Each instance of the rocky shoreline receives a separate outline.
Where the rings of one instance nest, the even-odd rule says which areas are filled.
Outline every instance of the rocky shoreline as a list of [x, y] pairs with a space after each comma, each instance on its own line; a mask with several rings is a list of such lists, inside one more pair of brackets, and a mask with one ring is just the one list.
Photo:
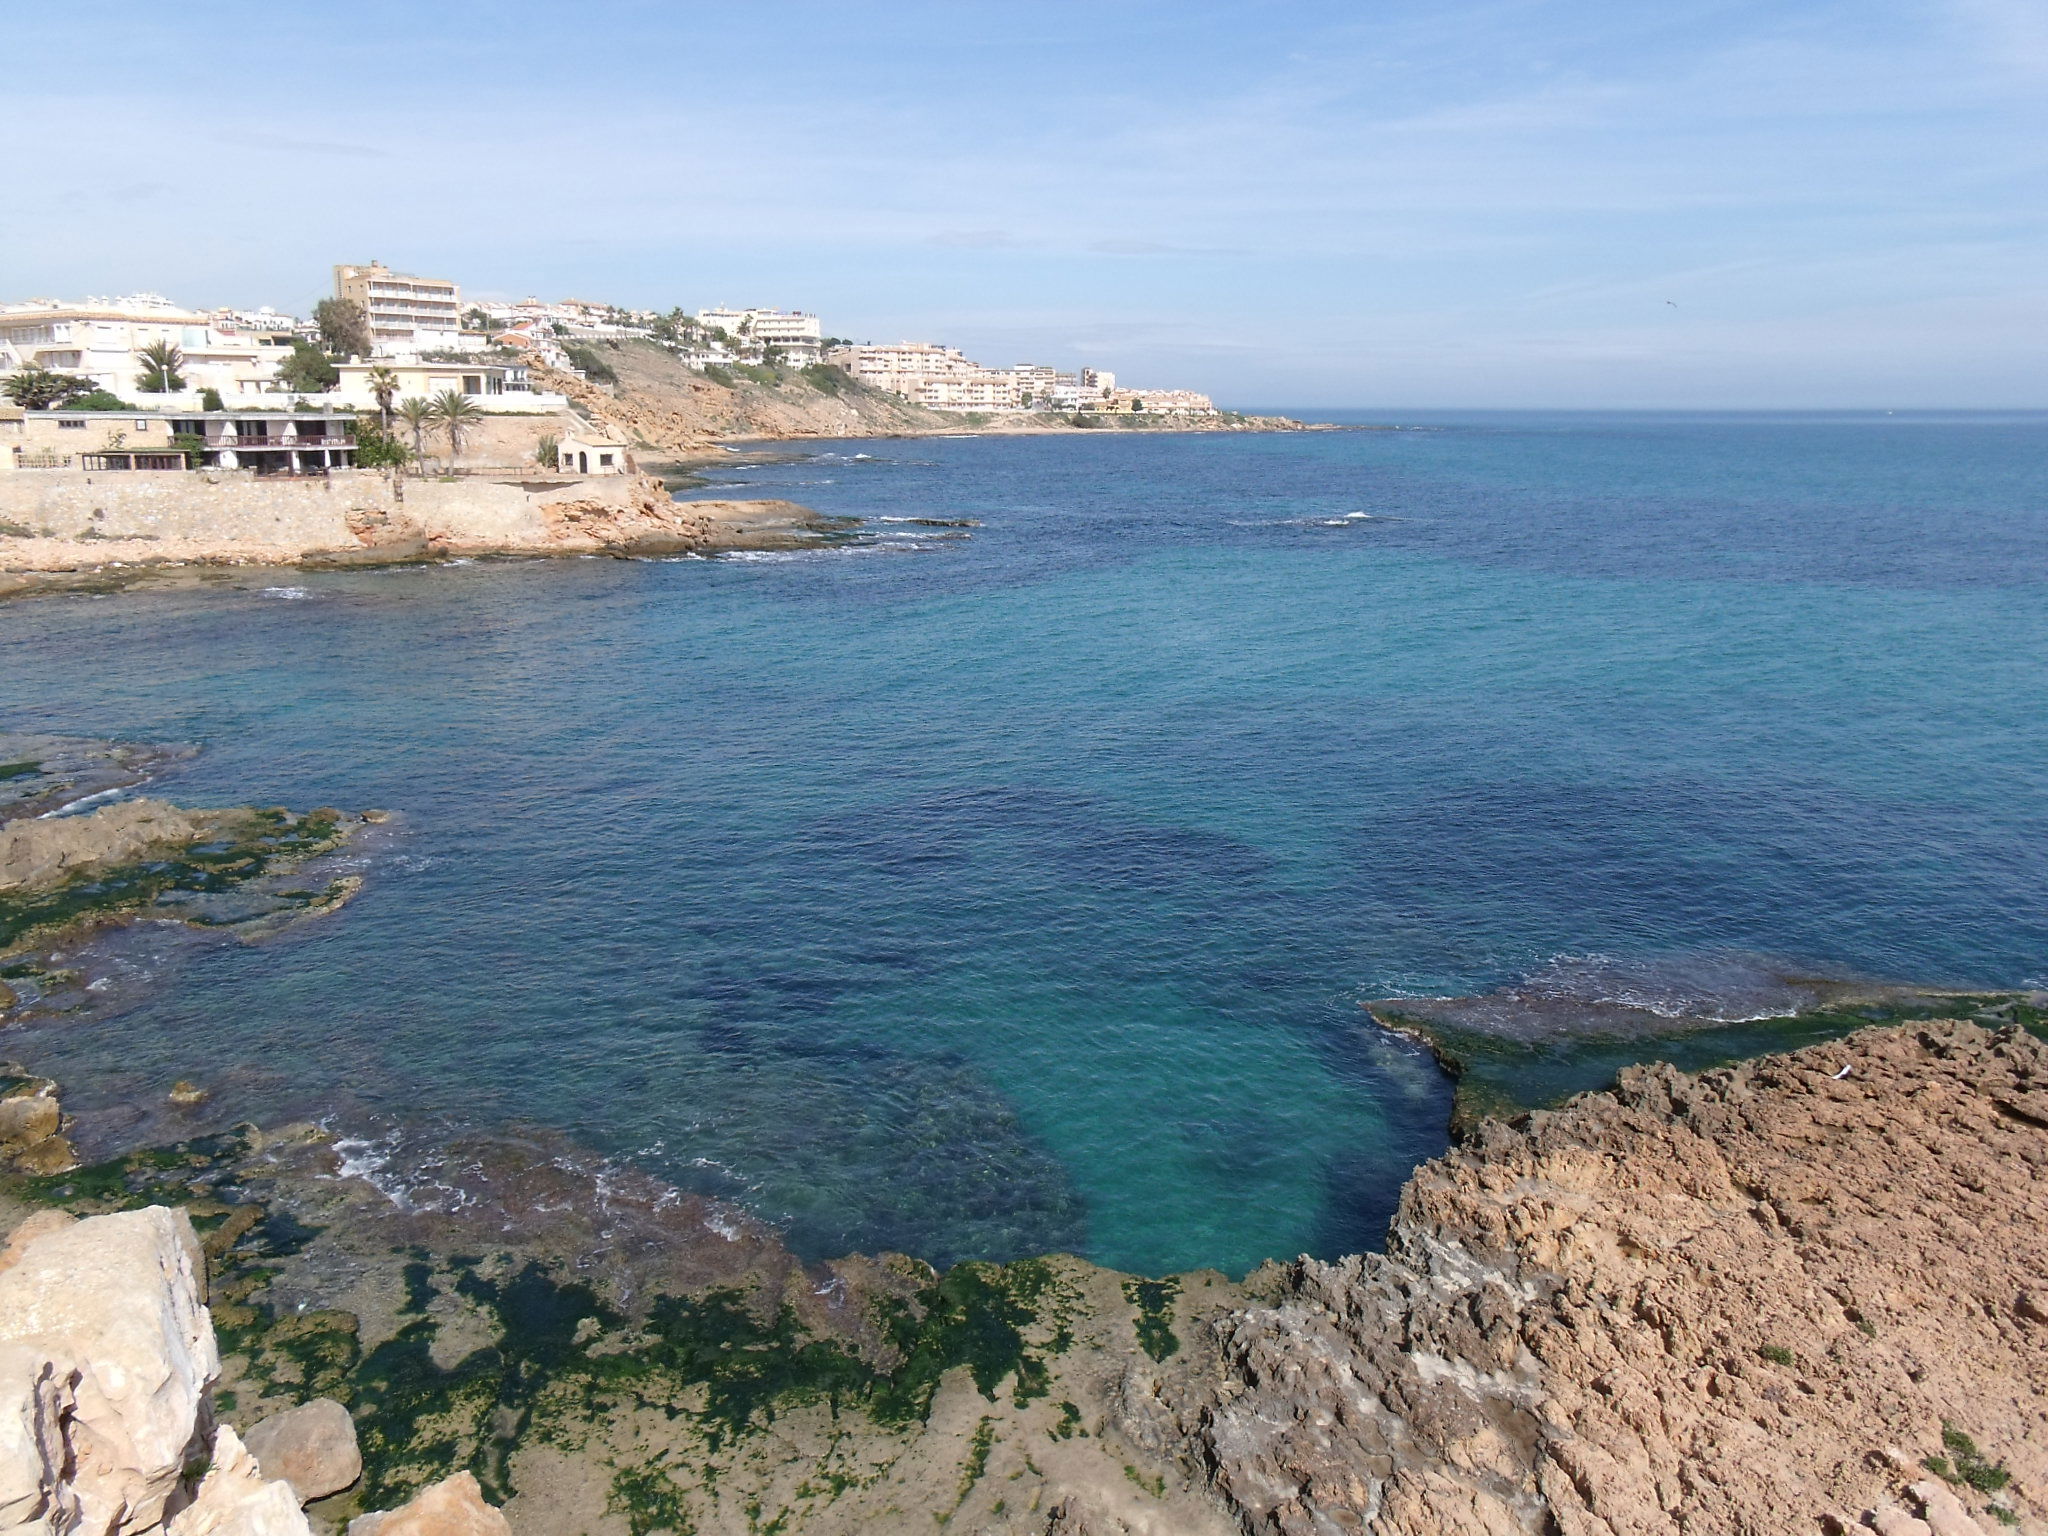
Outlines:
[[[318, 1123], [219, 1126], [204, 1084], [179, 1084], [114, 1156], [94, 1152], [51, 1082], [12, 1064], [0, 1079], [0, 1382], [7, 1394], [0, 1500], [15, 1530], [412, 1536], [513, 1530], [522, 1536], [801, 1535], [935, 1528], [1032, 1536], [1799, 1532], [1964, 1536], [2048, 1526], [2048, 1051], [2037, 997], [1835, 988], [1771, 1029], [1820, 1041], [1698, 1073], [1639, 1065], [1555, 1108], [1467, 1114], [1454, 1150], [1415, 1170], [1379, 1253], [1266, 1265], [1248, 1277], [1123, 1275], [1066, 1255], [939, 1271], [899, 1253], [806, 1264], [747, 1212], [598, 1158], [555, 1133], [509, 1126], [434, 1147], [362, 1143]], [[100, 795], [137, 788], [179, 750], [17, 736], [0, 741], [0, 967], [13, 1013], [68, 1007], [85, 936], [147, 921], [241, 934], [331, 911], [352, 887], [320, 877], [323, 857], [392, 823], [379, 812], [199, 811]], [[1408, 1023], [1465, 1066], [1555, 1044], [1556, 1011], [1500, 999], [1406, 1001]], [[1671, 1024], [1730, 1026], [1651, 1007], [1633, 1049], [1662, 1053]], [[1590, 1024], [1627, 1042], [1626, 1020], [1595, 1010]]]
[[[211, 1418], [250, 1429], [317, 1397], [346, 1408], [363, 1470], [307, 1507], [319, 1531], [416, 1499], [464, 1471], [518, 1533], [835, 1532], [941, 1527], [1014, 1533], [1477, 1533], [1875, 1530], [1965, 1536], [2036, 1525], [2048, 1505], [2047, 1046], [2023, 1029], [1949, 1020], [1890, 1026], [1696, 1077], [1652, 1065], [1560, 1110], [1489, 1122], [1409, 1181], [1383, 1253], [1267, 1266], [1240, 1284], [1206, 1272], [1147, 1281], [1065, 1257], [934, 1271], [899, 1255], [803, 1266], [745, 1214], [638, 1179], [591, 1182], [557, 1143], [471, 1145], [460, 1158], [489, 1175], [440, 1207], [406, 1207], [356, 1177], [319, 1127], [244, 1128], [53, 1175], [15, 1167], [0, 1182], [0, 1219], [35, 1238], [49, 1212], [185, 1211], [206, 1259], [221, 1369], [208, 1386]], [[0, 1279], [0, 1335], [19, 1335]], [[164, 1507], [206, 1497], [189, 1476]]]
[[322, 479], [276, 483], [165, 472], [91, 476], [58, 470], [0, 480], [7, 499], [0, 512], [13, 530], [0, 540], [0, 598], [42, 592], [102, 592], [137, 586], [228, 581], [251, 568], [322, 570], [383, 567], [481, 558], [664, 557], [825, 546], [847, 536], [851, 524], [789, 501], [772, 499], [675, 501], [660, 478], [642, 474], [579, 482], [484, 479], [404, 482], [374, 471], [349, 470]]

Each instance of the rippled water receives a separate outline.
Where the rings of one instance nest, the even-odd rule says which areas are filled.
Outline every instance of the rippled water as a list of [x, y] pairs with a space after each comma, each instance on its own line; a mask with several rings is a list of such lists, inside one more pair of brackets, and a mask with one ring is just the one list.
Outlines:
[[841, 514], [982, 519], [968, 540], [898, 522], [866, 549], [757, 560], [516, 563], [295, 576], [239, 591], [32, 600], [0, 607], [0, 694], [20, 727], [204, 744], [164, 787], [186, 800], [396, 807], [407, 826], [354, 905], [282, 942], [135, 957], [176, 970], [175, 984], [117, 1018], [13, 1041], [89, 1109], [188, 1075], [218, 1084], [220, 1112], [548, 1124], [782, 1222], [807, 1254], [897, 1246], [937, 1260], [1068, 1248], [1146, 1272], [1372, 1244], [1412, 1163], [1441, 1148], [1447, 1091], [1426, 1059], [1361, 1027], [1360, 997], [1481, 990], [1522, 974], [1720, 977], [1739, 999], [1756, 956], [1887, 978], [2013, 985], [2047, 976], [2048, 424], [2042, 417], [1678, 418], [1418, 418], [1400, 432], [1248, 437], [1073, 437], [821, 445], [802, 461], [727, 476]]

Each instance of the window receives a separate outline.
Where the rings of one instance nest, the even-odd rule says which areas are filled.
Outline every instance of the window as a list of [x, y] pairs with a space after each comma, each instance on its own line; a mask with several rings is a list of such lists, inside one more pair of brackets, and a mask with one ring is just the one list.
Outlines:
[[83, 430], [87, 424], [84, 420], [60, 420], [58, 424], [61, 429], [70, 429]]
[[152, 423], [147, 418], [134, 418], [134, 428], [138, 431], [147, 431]]
[[600, 467], [610, 467], [613, 463], [613, 455], [608, 453], [600, 453], [599, 460]]

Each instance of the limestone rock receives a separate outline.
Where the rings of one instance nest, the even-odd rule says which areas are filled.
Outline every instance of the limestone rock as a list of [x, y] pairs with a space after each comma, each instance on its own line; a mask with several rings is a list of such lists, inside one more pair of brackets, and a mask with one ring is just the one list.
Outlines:
[[1988, 1536], [1983, 1527], [1975, 1520], [1953, 1491], [1943, 1484], [1930, 1480], [1922, 1480], [1912, 1484], [1908, 1490], [1920, 1504], [1922, 1517], [1934, 1536]]
[[63, 1421], [73, 1410], [76, 1373], [68, 1363], [50, 1359], [47, 1352], [27, 1344], [0, 1344], [0, 1532], [76, 1530], [80, 1509], [75, 1492], [62, 1480], [65, 1456]]
[[1419, 1169], [1404, 1193], [1383, 1254], [1296, 1264], [1277, 1279], [1272, 1303], [1216, 1319], [1223, 1378], [1176, 1403], [1189, 1448], [1254, 1536], [1296, 1536], [1368, 1529], [1382, 1536], [1622, 1536], [1813, 1531], [1850, 1509], [1893, 1536], [1978, 1536], [1990, 1528], [1945, 1484], [1915, 1478], [1951, 1423], [2015, 1470], [2015, 1512], [2032, 1525], [2030, 1468], [2048, 1465], [2048, 1335], [2014, 1298], [2039, 1294], [2048, 1248], [2048, 1128], [2011, 1108], [2048, 1083], [2048, 1045], [2019, 1029], [1936, 1021], [1891, 1028], [1691, 1077], [1662, 1064], [1623, 1071], [1616, 1089], [1508, 1123], [1487, 1120], [1454, 1152]]
[[302, 1504], [352, 1486], [363, 1470], [354, 1423], [346, 1408], [334, 1399], [319, 1398], [266, 1418], [249, 1430], [245, 1442], [267, 1477], [283, 1479], [290, 1484]]
[[164, 802], [145, 798], [104, 805], [83, 815], [16, 820], [0, 825], [0, 891], [58, 884], [95, 866], [128, 861], [162, 844], [189, 842], [204, 830], [207, 814], [185, 811]]
[[[45, 1507], [29, 1526], [100, 1536], [146, 1531], [160, 1525], [190, 1458], [206, 1444], [201, 1433], [206, 1394], [220, 1371], [214, 1336], [203, 1302], [201, 1250], [184, 1212], [151, 1207], [63, 1224], [32, 1238], [0, 1280], [0, 1391], [8, 1435], [22, 1459], [6, 1473], [10, 1508]], [[75, 1514], [51, 1525], [53, 1510], [75, 1507]]]
[[29, 1244], [47, 1233], [60, 1230], [73, 1224], [76, 1218], [65, 1212], [52, 1208], [44, 1208], [33, 1212], [22, 1220], [9, 1236], [4, 1248], [0, 1248], [0, 1272], [10, 1269], [17, 1263]]
[[229, 1427], [221, 1426], [215, 1434], [212, 1464], [201, 1483], [195, 1500], [171, 1519], [167, 1536], [311, 1536], [311, 1528], [289, 1483], [266, 1477], [254, 1456]]
[[429, 1487], [397, 1510], [363, 1515], [350, 1522], [346, 1536], [510, 1536], [510, 1527], [501, 1511], [485, 1502], [475, 1477], [466, 1470]]
[[61, 1133], [63, 1117], [54, 1081], [13, 1072], [9, 1062], [9, 1075], [18, 1079], [0, 1100], [0, 1157], [20, 1171], [38, 1176], [66, 1171], [78, 1165], [72, 1144]]

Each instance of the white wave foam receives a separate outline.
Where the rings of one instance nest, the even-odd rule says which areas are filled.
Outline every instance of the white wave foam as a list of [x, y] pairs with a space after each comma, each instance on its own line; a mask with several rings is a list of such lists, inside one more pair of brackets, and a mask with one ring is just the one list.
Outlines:
[[307, 600], [312, 595], [307, 588], [295, 586], [262, 588], [260, 595], [283, 600]]

